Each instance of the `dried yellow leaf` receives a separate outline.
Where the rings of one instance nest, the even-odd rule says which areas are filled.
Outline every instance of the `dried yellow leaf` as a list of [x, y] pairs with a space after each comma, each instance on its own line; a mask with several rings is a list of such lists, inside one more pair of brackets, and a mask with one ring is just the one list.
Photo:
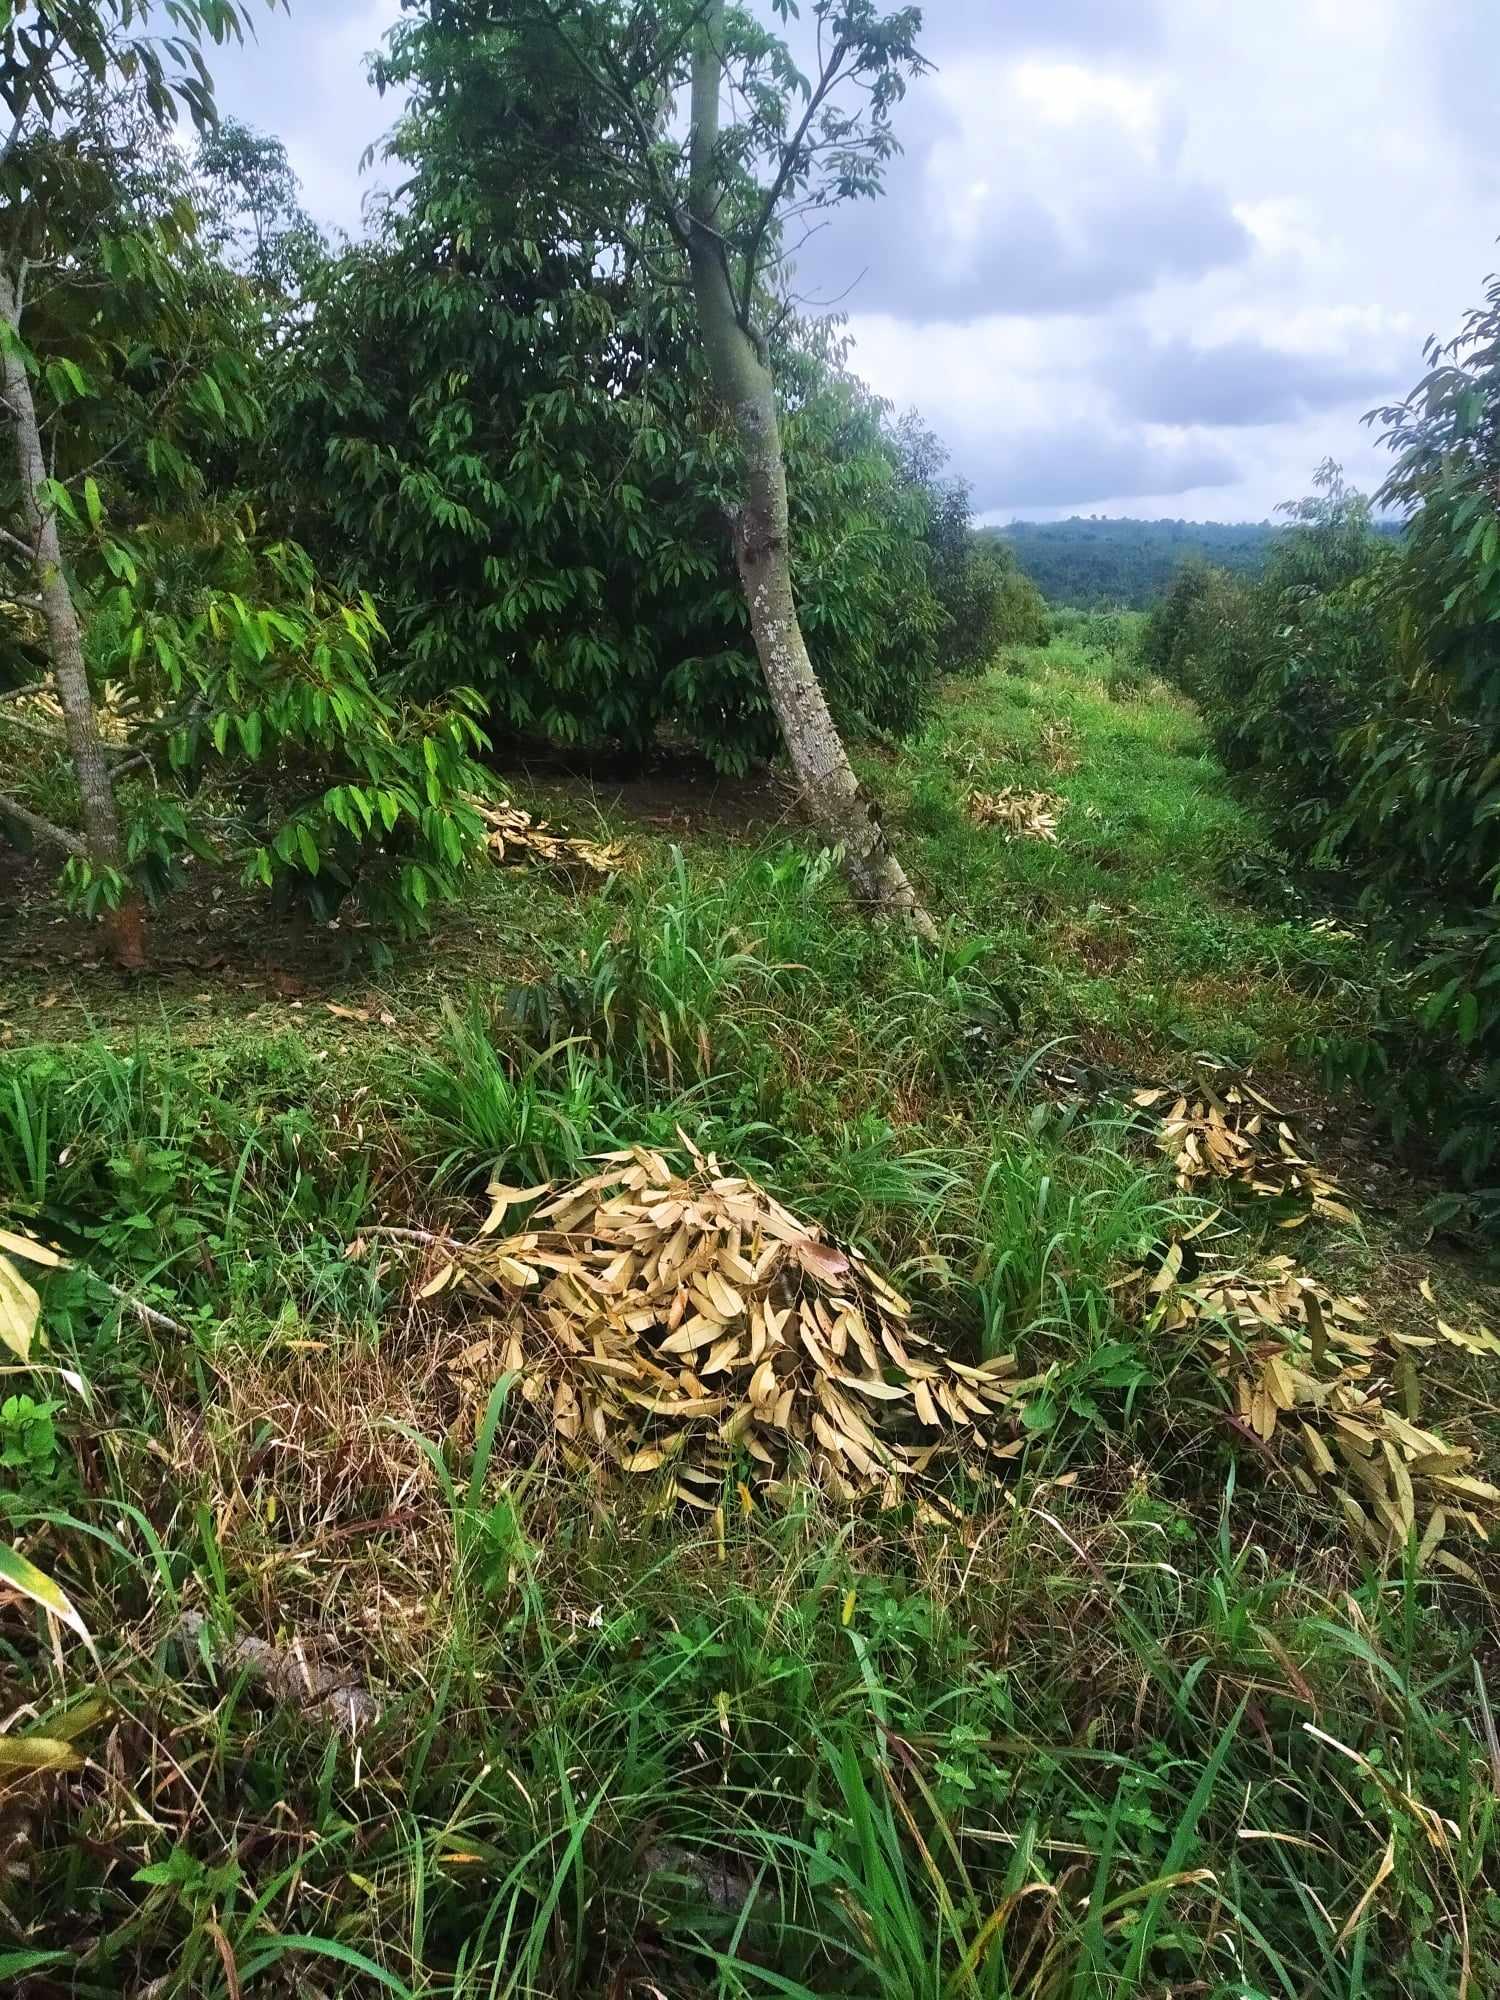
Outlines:
[[67, 1261], [59, 1252], [30, 1236], [0, 1228], [0, 1253], [48, 1268], [66, 1268]]
[[455, 1276], [456, 1266], [452, 1261], [448, 1261], [419, 1289], [416, 1295], [419, 1300], [425, 1300], [438, 1295], [449, 1285]]

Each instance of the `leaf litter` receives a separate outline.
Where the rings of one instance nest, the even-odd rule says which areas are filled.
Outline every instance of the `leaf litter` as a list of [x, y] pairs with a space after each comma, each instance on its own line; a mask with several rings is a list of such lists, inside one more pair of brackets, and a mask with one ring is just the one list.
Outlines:
[[1212, 1371], [1227, 1388], [1235, 1423], [1309, 1496], [1330, 1495], [1354, 1540], [1385, 1558], [1416, 1540], [1420, 1565], [1432, 1562], [1476, 1582], [1476, 1572], [1443, 1544], [1454, 1530], [1484, 1541], [1500, 1517], [1500, 1488], [1474, 1473], [1475, 1453], [1419, 1422], [1422, 1387], [1417, 1356], [1439, 1344], [1436, 1336], [1368, 1326], [1370, 1309], [1362, 1297], [1336, 1295], [1282, 1254], [1251, 1269], [1221, 1268], [1209, 1257], [1196, 1277], [1183, 1281], [1183, 1241], [1172, 1244], [1155, 1274], [1134, 1273], [1153, 1329], [1175, 1333], [1205, 1330]]
[[490, 803], [470, 796], [465, 802], [477, 813], [487, 829], [487, 846], [491, 857], [498, 865], [527, 860], [562, 869], [580, 869], [605, 876], [625, 868], [629, 856], [624, 843], [596, 841], [562, 833], [509, 801]]
[[[1475, 1452], [1419, 1422], [1422, 1393], [1418, 1356], [1447, 1342], [1477, 1356], [1500, 1354], [1500, 1341], [1484, 1325], [1467, 1332], [1440, 1318], [1430, 1280], [1418, 1287], [1434, 1313], [1435, 1335], [1369, 1325], [1370, 1309], [1363, 1297], [1336, 1294], [1282, 1254], [1241, 1269], [1194, 1247], [1220, 1215], [1218, 1210], [1167, 1246], [1154, 1273], [1136, 1271], [1124, 1284], [1137, 1289], [1152, 1329], [1176, 1333], [1217, 1328], [1227, 1337], [1206, 1341], [1213, 1371], [1227, 1389], [1236, 1426], [1309, 1496], [1331, 1495], [1352, 1538], [1385, 1559], [1415, 1541], [1420, 1566], [1435, 1563], [1477, 1583], [1476, 1571], [1443, 1543], [1457, 1529], [1485, 1542], [1500, 1517], [1500, 1488], [1475, 1473]], [[1340, 1186], [1307, 1158], [1287, 1117], [1243, 1078], [1219, 1090], [1205, 1078], [1193, 1094], [1148, 1087], [1133, 1094], [1138, 1110], [1168, 1104], [1154, 1134], [1184, 1192], [1207, 1193], [1215, 1183], [1239, 1183], [1266, 1200], [1296, 1204], [1279, 1226], [1293, 1229], [1316, 1217], [1358, 1225]]]
[[[660, 1153], [643, 1146], [599, 1156], [599, 1172], [561, 1188], [491, 1186], [492, 1212], [474, 1241], [459, 1245], [420, 1289], [425, 1297], [456, 1287], [498, 1308], [488, 1349], [573, 1463], [604, 1462], [620, 1475], [655, 1478], [661, 1499], [713, 1511], [738, 1464], [747, 1461], [747, 1484], [781, 1494], [805, 1477], [844, 1502], [874, 1497], [894, 1504], [912, 1481], [956, 1465], [975, 1477], [1021, 1451], [1014, 1356], [966, 1366], [914, 1328], [910, 1306], [868, 1259], [792, 1213], [745, 1175], [729, 1172], [685, 1140], [693, 1168], [680, 1175]], [[501, 1233], [513, 1208], [539, 1202], [524, 1230]]]
[[1058, 794], [1007, 787], [995, 792], [972, 790], [967, 801], [967, 815], [976, 826], [997, 826], [1007, 838], [1029, 838], [1055, 843], [1058, 839], [1058, 825], [1067, 802]]
[[1279, 1226], [1296, 1229], [1314, 1215], [1353, 1226], [1358, 1221], [1338, 1182], [1317, 1168], [1307, 1156], [1287, 1116], [1243, 1079], [1219, 1089], [1203, 1075], [1191, 1093], [1159, 1087], [1137, 1089], [1132, 1100], [1138, 1110], [1154, 1110], [1161, 1105], [1154, 1142], [1172, 1162], [1179, 1190], [1200, 1193], [1215, 1182], [1238, 1182], [1263, 1199], [1293, 1204]]

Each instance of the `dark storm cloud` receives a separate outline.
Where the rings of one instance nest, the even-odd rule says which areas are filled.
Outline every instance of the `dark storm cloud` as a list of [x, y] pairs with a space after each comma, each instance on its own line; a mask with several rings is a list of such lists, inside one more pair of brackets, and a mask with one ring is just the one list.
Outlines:
[[983, 441], [971, 440], [955, 450], [955, 468], [971, 481], [976, 512], [1005, 514], [1030, 508], [1079, 507], [1128, 495], [1158, 497], [1231, 484], [1241, 475], [1238, 463], [1218, 446], [1193, 440], [1158, 439], [1141, 430], [1114, 434], [1102, 433], [1097, 426], [1076, 424]]
[[972, 228], [954, 226], [955, 192], [945, 184], [937, 149], [958, 130], [941, 105], [931, 98], [910, 106], [901, 128], [906, 150], [888, 169], [880, 199], [840, 210], [804, 244], [796, 257], [795, 291], [810, 304], [832, 305], [857, 313], [885, 312], [917, 324], [1005, 315], [1094, 312], [1170, 278], [1192, 278], [1247, 258], [1253, 241], [1222, 195], [1162, 162], [1122, 156], [1112, 182], [1070, 190], [1058, 184], [1043, 195], [1005, 184], [1013, 170], [1011, 156], [998, 157], [993, 169], [999, 185], [984, 197]]
[[1292, 421], [1323, 410], [1399, 392], [1402, 383], [1387, 369], [1359, 359], [1294, 353], [1248, 337], [1202, 348], [1178, 337], [1156, 345], [1118, 348], [1105, 361], [1099, 377], [1127, 414], [1149, 422], [1182, 425], [1251, 426]]

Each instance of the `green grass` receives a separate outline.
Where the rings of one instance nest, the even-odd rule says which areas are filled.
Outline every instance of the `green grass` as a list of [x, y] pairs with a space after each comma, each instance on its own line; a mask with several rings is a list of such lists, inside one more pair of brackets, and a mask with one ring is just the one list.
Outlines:
[[[1237, 1060], [1280, 1060], [1308, 1034], [1360, 1019], [1369, 977], [1356, 941], [1315, 928], [1307, 918], [1233, 897], [1225, 884], [1248, 869], [1271, 870], [1275, 861], [1251, 809], [1229, 793], [1192, 709], [1158, 685], [1146, 698], [1112, 700], [1096, 659], [1054, 644], [1045, 654], [1016, 655], [1009, 669], [952, 690], [938, 727], [911, 762], [878, 778], [901, 823], [912, 830], [941, 894], [984, 924], [985, 911], [1003, 912], [1002, 942], [1040, 1022], [1101, 1049], [1207, 1048]], [[1066, 803], [1060, 842], [1002, 841], [963, 817], [966, 793], [1009, 786], [1052, 790]]]
[[[36, 1995], [368, 1995], [1062, 2000], [1091, 1995], [1381, 2000], [1497, 1989], [1497, 1771], [1486, 1734], [1493, 1585], [1373, 1563], [1235, 1434], [1202, 1342], [1141, 1333], [1119, 1283], [1206, 1206], [1179, 1191], [1132, 1118], [1131, 1087], [1183, 1075], [1194, 1050], [1254, 1062], [1296, 1095], [1306, 1038], [1359, 1017], [1373, 972], [1357, 939], [1317, 926], [1179, 701], [1058, 643], [952, 689], [924, 740], [864, 768], [946, 931], [927, 954], [855, 917], [828, 860], [795, 839], [662, 838], [615, 815], [640, 865], [602, 890], [498, 870], [430, 942], [375, 977], [344, 961], [339, 934], [300, 939], [194, 909], [157, 980], [124, 990], [104, 971], [36, 962], [0, 1002], [0, 1209], [79, 1259], [44, 1285], [49, 1348], [0, 1433], [0, 1532], [62, 1583], [98, 1641], [100, 1668], [23, 1599], [0, 1604], [0, 1690], [7, 1735], [76, 1733], [79, 1769], [0, 1783], [0, 1839], [25, 1822], [0, 1901], [0, 1967]], [[532, 1420], [483, 1356], [484, 1321], [411, 1296], [422, 1251], [380, 1232], [473, 1227], [490, 1173], [515, 1182], [573, 1174], [598, 1149], [684, 1133], [883, 1260], [956, 1352], [1015, 1352], [1029, 1380], [1023, 1448], [1002, 1491], [871, 1513], [750, 1501], [731, 1481], [719, 1520], [652, 1518], [538, 1453]], [[1387, 1217], [1358, 1236], [1315, 1225], [1294, 1247], [1399, 1315], [1428, 1261]], [[246, 1667], [245, 1634], [369, 1687], [382, 1714], [356, 1745]], [[1058, 844], [1006, 840], [966, 818], [967, 793], [1011, 784], [1065, 799]], [[1492, 1451], [1492, 1379], [1423, 1360], [1423, 1411]], [[1477, 1274], [1450, 1262], [1439, 1275], [1454, 1317], [1479, 1310]], [[1244, 1255], [1286, 1243], [1233, 1203]]]

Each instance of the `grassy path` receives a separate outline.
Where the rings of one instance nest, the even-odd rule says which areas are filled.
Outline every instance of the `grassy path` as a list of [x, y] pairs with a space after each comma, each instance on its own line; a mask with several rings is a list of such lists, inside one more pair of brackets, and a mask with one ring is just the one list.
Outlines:
[[[1133, 1061], [1164, 1047], [1207, 1049], [1233, 1061], [1283, 1061], [1299, 1039], [1359, 1014], [1359, 942], [1299, 904], [1251, 810], [1231, 796], [1195, 713], [1158, 682], [1142, 687], [1105, 661], [1057, 648], [1016, 658], [1012, 669], [951, 690], [936, 731], [894, 775], [908, 821], [924, 840], [926, 867], [960, 912], [1030, 973], [1037, 1017], [1059, 1032], [1078, 1032], [1096, 1049]], [[1005, 787], [1050, 792], [1064, 803], [1057, 843], [1001, 839], [963, 816], [965, 795]]]
[[[80, 1260], [45, 1286], [49, 1351], [90, 1393], [33, 1375], [30, 1408], [0, 1410], [3, 1531], [63, 1582], [96, 1634], [102, 1669], [0, 1597], [0, 1698], [16, 1732], [76, 1733], [79, 1764], [13, 1788], [27, 1847], [0, 1905], [0, 1967], [51, 1994], [232, 1995], [858, 1996], [1476, 1996], [1500, 1986], [1496, 1786], [1485, 1736], [1496, 1578], [1488, 1552], [1452, 1527], [1466, 1576], [1353, 1540], [1332, 1483], [1309, 1493], [1235, 1417], [1222, 1327], [1168, 1327], [1130, 1279], [1222, 1206], [1211, 1248], [1244, 1269], [1291, 1247], [1310, 1274], [1370, 1297], [1377, 1322], [1432, 1337], [1419, 1276], [1464, 1327], [1486, 1306], [1474, 1272], [1430, 1263], [1403, 1180], [1315, 1090], [1303, 1046], [1360, 1018], [1364, 946], [1285, 886], [1251, 811], [1231, 796], [1190, 710], [1058, 645], [950, 691], [923, 742], [865, 766], [950, 932], [935, 956], [874, 932], [849, 912], [827, 858], [720, 818], [687, 833], [645, 822], [625, 794], [554, 788], [546, 809], [630, 838], [640, 865], [606, 888], [495, 870], [467, 907], [379, 973], [341, 968], [341, 936], [287, 937], [206, 894], [167, 931], [160, 977], [122, 991], [78, 934], [29, 906], [0, 1015], [0, 1207]], [[757, 1494], [748, 1463], [711, 1516], [688, 1516], [565, 1470], [520, 1402], [502, 1404], [491, 1316], [416, 1292], [429, 1267], [379, 1231], [472, 1229], [487, 1181], [567, 1178], [608, 1145], [679, 1146], [679, 1128], [886, 1263], [942, 1343], [970, 1359], [1014, 1351], [1026, 1389], [1003, 1487], [929, 1494], [882, 1514]], [[1132, 1093], [1191, 1080], [1202, 1054], [1254, 1067], [1351, 1187], [1362, 1226], [1318, 1219], [1288, 1238], [1254, 1196], [1179, 1190]], [[1424, 1346], [1387, 1394], [1493, 1465], [1493, 1358]], [[381, 1718], [353, 1745], [245, 1637], [370, 1691]], [[1056, 842], [974, 824], [971, 793], [1055, 794]], [[175, 1335], [121, 1307], [90, 1270], [179, 1324]]]

